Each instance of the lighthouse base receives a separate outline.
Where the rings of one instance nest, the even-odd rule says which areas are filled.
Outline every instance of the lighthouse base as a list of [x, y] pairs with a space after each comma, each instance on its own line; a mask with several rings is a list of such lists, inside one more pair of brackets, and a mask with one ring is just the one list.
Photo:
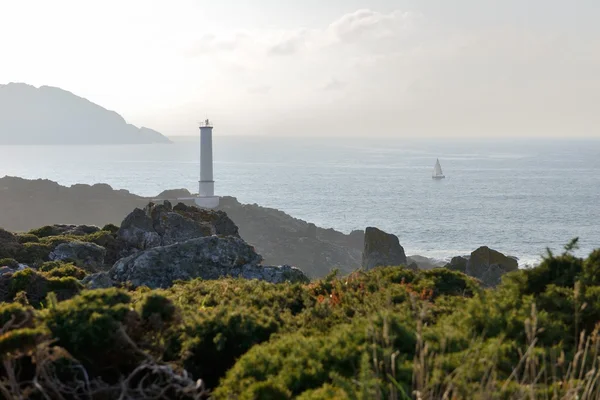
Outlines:
[[217, 196], [202, 196], [194, 198], [194, 202], [197, 206], [202, 208], [213, 209], [218, 207], [219, 206], [220, 198]]

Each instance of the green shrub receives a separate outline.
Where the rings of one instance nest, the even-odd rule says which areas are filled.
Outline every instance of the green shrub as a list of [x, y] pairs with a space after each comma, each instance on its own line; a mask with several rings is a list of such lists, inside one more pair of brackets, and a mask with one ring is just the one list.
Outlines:
[[[425, 398], [480, 398], [563, 397], [574, 388], [597, 387], [600, 340], [600, 249], [584, 259], [573, 256], [571, 243], [561, 255], [548, 254], [539, 267], [507, 273], [496, 288], [482, 289], [474, 278], [444, 268], [424, 271], [395, 267], [378, 268], [342, 276], [336, 273], [308, 284], [276, 284], [240, 279], [198, 280], [179, 282], [167, 290], [135, 289], [80, 290], [81, 269], [64, 262], [43, 262], [39, 255], [68, 237], [47, 235], [38, 242], [17, 243], [14, 248], [38, 260], [39, 270], [29, 269], [0, 276], [0, 300], [13, 302], [0, 304], [0, 357], [10, 357], [18, 374], [19, 385], [33, 397], [40, 395], [32, 384], [38, 361], [52, 368], [56, 381], [73, 392], [61, 393], [65, 398], [90, 396], [78, 390], [113, 386], [106, 398], [122, 395], [120, 383], [141, 365], [156, 365], [152, 372], [139, 372], [128, 382], [131, 387], [148, 387], [158, 382], [181, 382], [174, 374], [185, 370], [195, 379], [202, 379], [214, 393], [214, 399], [318, 399]], [[113, 232], [103, 231], [82, 237], [100, 244], [120, 246]], [[597, 398], [596, 391], [586, 397]], [[163, 397], [177, 398], [166, 392]]]
[[130, 296], [124, 292], [116, 289], [103, 289], [105, 290], [84, 291], [79, 295], [69, 300], [61, 302], [47, 311], [45, 315], [45, 322], [52, 336], [57, 339], [57, 345], [65, 348], [68, 352], [85, 365], [88, 370], [94, 373], [98, 373], [106, 368], [113, 369], [115, 373], [124, 373], [131, 370], [144, 356], [134, 349], [124, 335], [132, 333], [127, 331], [128, 325], [133, 324], [129, 319], [135, 317], [135, 313], [130, 310]]
[[116, 234], [120, 228], [117, 226], [113, 224], [108, 224], [106, 225], [100, 230], [108, 232], [112, 234]]
[[[194, 377], [203, 379], [209, 387], [215, 387], [219, 380], [238, 358], [255, 345], [268, 340], [272, 333], [277, 331], [278, 325], [275, 319], [252, 308], [234, 307], [219, 307], [220, 308], [202, 311], [197, 317], [186, 323], [183, 339], [183, 365]], [[208, 358], [211, 362], [207, 363]]]
[[27, 233], [33, 235], [39, 238], [43, 238], [49, 236], [55, 235], [55, 228], [52, 226], [43, 226], [43, 227], [31, 230]]
[[87, 272], [83, 269], [78, 267], [71, 262], [61, 261], [49, 261], [44, 263], [40, 266], [38, 270], [45, 276], [49, 278], [55, 278], [72, 277], [80, 280], [87, 276]]
[[33, 327], [33, 313], [31, 308], [22, 306], [22, 305], [14, 303], [0, 303], [0, 331], [9, 329], [8, 323], [12, 326]]
[[62, 267], [66, 265], [71, 265], [73, 264], [66, 263], [63, 261], [48, 261], [41, 264], [38, 269], [41, 272], [48, 272], [54, 269]]
[[12, 268], [17, 268], [19, 264], [15, 259], [11, 258], [2, 258], [4, 259], [0, 259], [0, 267], [4, 266]]
[[76, 238], [78, 237], [63, 235], [55, 235], [51, 236], [47, 236], [42, 238], [40, 238], [40, 243], [47, 245], [52, 250], [58, 246], [58, 245], [71, 242], [78, 239]]
[[584, 285], [592, 286], [596, 286], [600, 285], [600, 249], [597, 249], [589, 255], [583, 264], [583, 270], [581, 280]]
[[55, 268], [43, 273], [43, 275], [49, 278], [59, 278], [72, 277], [78, 280], [82, 280], [87, 275], [86, 271], [72, 264], [68, 264]]
[[33, 265], [40, 264], [44, 262], [49, 260], [49, 255], [52, 250], [51, 246], [43, 243], [28, 242], [30, 243], [24, 243], [22, 247], [18, 251], [15, 258], [20, 262], [29, 265]]
[[155, 293], [151, 293], [145, 297], [140, 307], [140, 315], [143, 320], [148, 320], [155, 318], [162, 322], [167, 323], [174, 320], [177, 310], [170, 299], [167, 298], [162, 295]]
[[272, 382], [256, 382], [251, 385], [243, 392], [239, 398], [241, 400], [256, 400], [260, 399], [279, 400], [287, 400], [292, 398], [290, 391], [286, 388], [280, 385], [276, 384]]
[[356, 329], [350, 326], [340, 326], [329, 336], [315, 336], [309, 337], [299, 334], [288, 334], [263, 344], [255, 346], [242, 356], [234, 366], [227, 373], [221, 384], [215, 391], [216, 398], [235, 398], [241, 396], [248, 388], [258, 384], [267, 384], [271, 387], [281, 387], [286, 388], [295, 396], [312, 389], [316, 389], [328, 382], [330, 373], [334, 371], [346, 376], [352, 376], [358, 367], [361, 355], [365, 349], [365, 336], [364, 329]]
[[267, 387], [287, 388], [294, 397], [308, 391], [320, 388], [331, 380], [333, 374], [346, 378], [356, 378], [364, 355], [366, 353], [383, 360], [390, 359], [394, 350], [400, 353], [394, 359], [394, 368], [388, 372], [396, 371], [396, 379], [406, 385], [410, 384], [410, 371], [404, 367], [404, 361], [414, 357], [416, 340], [405, 317], [385, 313], [375, 317], [372, 321], [358, 320], [351, 324], [340, 325], [326, 334], [307, 336], [296, 333], [281, 335], [263, 344], [257, 345], [244, 354], [228, 372], [215, 392], [216, 398], [235, 398], [244, 394], [247, 388], [257, 384], [267, 384]]
[[21, 271], [16, 272], [10, 276], [6, 276], [1, 278], [7, 281], [7, 289], [3, 301], [13, 301], [18, 292], [25, 292], [29, 303], [35, 307], [39, 307], [50, 292], [54, 292], [60, 300], [68, 299], [80, 291], [82, 287], [78, 280], [72, 277], [47, 277], [32, 269], [28, 268]]
[[461, 296], [472, 296], [475, 292], [479, 290], [479, 286], [476, 281], [476, 280], [460, 272], [451, 270], [444, 268], [437, 268], [422, 272], [424, 279], [431, 279], [433, 283], [433, 294], [436, 296], [442, 295]]
[[12, 330], [0, 335], [0, 357], [1, 355], [3, 360], [6, 357], [15, 356], [28, 353], [36, 348], [37, 344], [45, 337], [45, 333], [43, 329], [39, 328], [35, 329], [29, 328], [22, 328], [20, 329]]
[[[330, 384], [325, 384], [325, 385], [317, 389], [305, 391], [299, 396], [295, 398], [298, 400], [328, 400], [332, 399], [341, 400], [347, 400], [356, 399], [356, 396], [350, 397], [342, 388], [336, 387]], [[255, 399], [259, 399], [261, 397], [255, 397]]]
[[36, 236], [32, 234], [18, 234], [17, 236], [16, 234], [17, 241], [22, 244], [26, 243], [39, 242], [39, 238]]

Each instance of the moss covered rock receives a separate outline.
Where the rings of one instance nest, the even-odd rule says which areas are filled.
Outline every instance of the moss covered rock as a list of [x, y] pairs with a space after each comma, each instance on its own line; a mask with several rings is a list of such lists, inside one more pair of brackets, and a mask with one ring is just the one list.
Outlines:
[[104, 262], [106, 254], [106, 250], [105, 248], [94, 243], [79, 241], [73, 241], [60, 244], [49, 254], [49, 259], [56, 261], [70, 261], [89, 272], [95, 272], [104, 267]]

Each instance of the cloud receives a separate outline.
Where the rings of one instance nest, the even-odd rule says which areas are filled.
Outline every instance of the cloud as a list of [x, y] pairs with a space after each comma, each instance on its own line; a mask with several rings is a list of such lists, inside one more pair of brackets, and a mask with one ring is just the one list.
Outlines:
[[306, 47], [307, 42], [309, 34], [308, 30], [300, 30], [295, 32], [288, 32], [281, 35], [274, 44], [272, 44], [268, 50], [268, 54], [277, 56], [286, 55], [290, 55], [298, 52]]
[[272, 87], [268, 85], [257, 85], [259, 86], [255, 86], [248, 88], [248, 93], [253, 94], [267, 94], [271, 91]]
[[[321, 119], [323, 128], [332, 132], [371, 129], [380, 133], [435, 134], [446, 132], [470, 135], [531, 133], [542, 134], [577, 127], [581, 130], [600, 122], [600, 117], [593, 109], [600, 101], [600, 84], [595, 73], [600, 67], [600, 47], [597, 38], [583, 38], [506, 26], [442, 29], [424, 15], [405, 11], [383, 13], [371, 10], [358, 10], [343, 16], [320, 28], [246, 32], [228, 38], [209, 36], [201, 39], [205, 50], [214, 52], [213, 61], [222, 75], [212, 77], [213, 82], [225, 82], [230, 95], [222, 101], [227, 104], [235, 100], [237, 105], [251, 104], [253, 115], [268, 114], [274, 132], [293, 132], [293, 116], [309, 112]], [[347, 127], [347, 114], [363, 114], [362, 123]]]
[[321, 88], [325, 91], [338, 91], [344, 89], [346, 86], [346, 84], [334, 78], [333, 78]]
[[331, 34], [338, 40], [345, 43], [354, 43], [365, 40], [378, 40], [391, 38], [395, 38], [414, 29], [417, 21], [420, 15], [416, 13], [397, 11], [387, 14], [382, 13], [366, 9], [362, 9], [343, 16], [329, 25], [327, 32]]
[[228, 37], [218, 37], [213, 34], [206, 34], [194, 41], [188, 46], [187, 45], [186, 55], [192, 57], [200, 56], [207, 54], [225, 52], [234, 52], [246, 48], [252, 41], [252, 35], [247, 32], [237, 32]]

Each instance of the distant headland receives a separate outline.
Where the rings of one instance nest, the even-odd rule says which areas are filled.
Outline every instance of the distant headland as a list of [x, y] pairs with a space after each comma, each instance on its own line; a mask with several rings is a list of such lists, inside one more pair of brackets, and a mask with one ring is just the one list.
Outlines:
[[90, 145], [171, 143], [167, 137], [156, 131], [145, 127], [139, 128], [126, 122], [122, 115], [104, 108], [72, 93], [56, 87], [42, 86], [38, 88], [24, 83], [10, 83], [5, 85], [0, 85], [0, 145]]

